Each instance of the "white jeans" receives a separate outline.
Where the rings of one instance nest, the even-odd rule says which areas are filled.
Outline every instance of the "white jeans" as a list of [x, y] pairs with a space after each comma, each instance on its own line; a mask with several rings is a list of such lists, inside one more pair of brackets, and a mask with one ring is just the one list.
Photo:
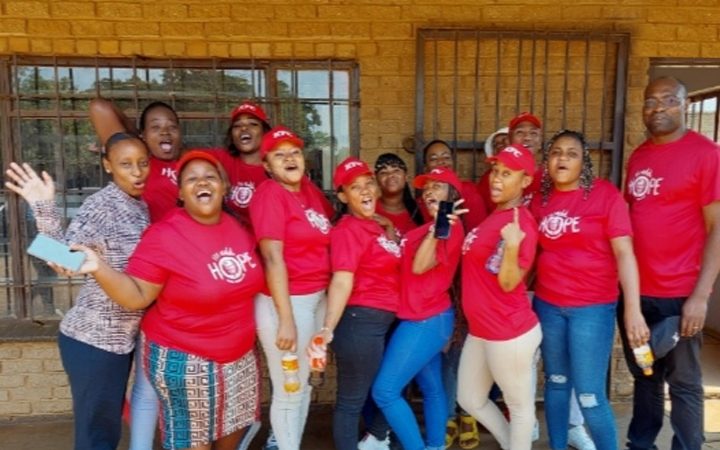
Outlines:
[[[539, 324], [524, 334], [508, 341], [491, 341], [468, 335], [465, 342], [460, 359], [458, 373], [458, 393], [457, 400], [462, 408], [485, 426], [493, 435], [504, 450], [531, 450], [535, 411], [534, 387], [532, 382], [535, 369], [533, 361], [535, 353], [542, 339], [542, 334]], [[493, 382], [497, 382], [503, 393], [503, 397], [510, 412], [511, 420], [509, 424], [497, 406], [487, 398]]]
[[284, 377], [281, 365], [281, 358], [285, 352], [278, 349], [276, 345], [278, 326], [277, 311], [270, 296], [259, 294], [255, 299], [255, 315], [258, 337], [265, 353], [272, 386], [272, 397], [270, 411], [270, 421], [280, 450], [299, 450], [310, 404], [312, 387], [308, 384], [309, 372], [309, 360], [304, 354], [312, 336], [320, 327], [324, 318], [326, 306], [325, 291], [310, 294], [291, 296], [291, 304], [297, 332], [297, 349], [299, 364], [299, 377], [302, 384], [300, 392], [289, 394], [284, 391]]

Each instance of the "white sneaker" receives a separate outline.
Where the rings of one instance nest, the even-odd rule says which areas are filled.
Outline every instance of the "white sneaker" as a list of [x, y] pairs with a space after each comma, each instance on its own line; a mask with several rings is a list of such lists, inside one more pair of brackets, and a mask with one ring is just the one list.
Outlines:
[[591, 438], [585, 429], [583, 425], [578, 425], [576, 426], [572, 426], [568, 431], [568, 446], [574, 448], [578, 450], [596, 450], [595, 445]]
[[366, 433], [362, 440], [358, 444], [358, 450], [390, 450], [390, 441], [389, 436], [382, 440], [378, 440], [375, 436], [370, 433]]
[[539, 440], [540, 434], [539, 425], [539, 421], [536, 419], [534, 423], [532, 434], [532, 442]]

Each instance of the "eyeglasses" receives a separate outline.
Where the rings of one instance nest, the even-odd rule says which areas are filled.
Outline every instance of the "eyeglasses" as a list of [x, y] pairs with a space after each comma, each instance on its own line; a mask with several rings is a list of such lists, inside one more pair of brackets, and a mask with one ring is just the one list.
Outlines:
[[645, 109], [654, 109], [661, 105], [664, 107], [669, 108], [676, 107], [682, 104], [683, 100], [682, 98], [675, 96], [668, 96], [659, 99], [657, 98], [649, 98], [644, 100], [643, 107]]

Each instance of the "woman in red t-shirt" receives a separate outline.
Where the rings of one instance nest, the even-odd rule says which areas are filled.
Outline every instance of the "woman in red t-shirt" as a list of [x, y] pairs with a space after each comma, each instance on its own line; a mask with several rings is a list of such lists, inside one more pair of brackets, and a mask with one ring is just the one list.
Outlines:
[[[537, 238], [537, 226], [528, 209], [523, 206], [523, 189], [530, 185], [535, 172], [533, 155], [523, 145], [510, 145], [491, 158], [490, 194], [496, 208], [485, 220], [466, 235], [462, 251], [462, 308], [468, 323], [469, 333], [462, 351], [458, 372], [458, 403], [488, 429], [504, 449], [526, 450], [531, 448], [534, 413], [533, 359], [542, 337], [538, 320], [528, 300], [524, 279], [534, 260]], [[507, 421], [498, 407], [488, 397], [493, 382], [497, 383], [504, 393], [504, 399], [509, 409], [511, 421]]]
[[[336, 450], [358, 450], [358, 426], [360, 415], [382, 359], [388, 330], [394, 321], [400, 294], [400, 265], [401, 249], [396, 241], [395, 228], [389, 220], [377, 220], [376, 207], [379, 189], [371, 170], [364, 162], [351, 157], [338, 164], [332, 180], [339, 199], [347, 209], [331, 232], [331, 260], [333, 274], [328, 296], [328, 307], [323, 326], [318, 334], [327, 342], [331, 342], [336, 359], [337, 375], [337, 395], [333, 419], [333, 434]], [[368, 424], [371, 431], [364, 440], [381, 441], [386, 440], [388, 427], [377, 415], [376, 423]]]
[[281, 361], [285, 353], [305, 349], [323, 317], [326, 302], [325, 294], [330, 278], [330, 222], [324, 210], [324, 198], [305, 176], [304, 143], [296, 134], [284, 127], [275, 127], [263, 136], [261, 150], [265, 168], [272, 178], [259, 186], [250, 205], [250, 217], [263, 259], [266, 272], [267, 290], [255, 299], [257, 332], [266, 357], [273, 389], [270, 411], [271, 424], [280, 450], [299, 450], [310, 401], [311, 387], [308, 383], [309, 367], [307, 358], [299, 358], [299, 377], [302, 385], [298, 392], [284, 391]]
[[[404, 240], [404, 253], [401, 265], [401, 294], [397, 317], [401, 319], [388, 344], [384, 358], [373, 387], [373, 396], [405, 450], [445, 449], [445, 427], [448, 415], [448, 408], [442, 373], [442, 351], [452, 334], [455, 316], [449, 293], [460, 258], [460, 253], [464, 235], [462, 224], [451, 214], [452, 224], [448, 239], [435, 238], [433, 223], [429, 223], [410, 231]], [[423, 200], [432, 217], [437, 216], [440, 201], [456, 202], [460, 199], [462, 184], [455, 174], [449, 168], [437, 168], [415, 178], [414, 187], [423, 189]], [[402, 394], [406, 385], [414, 378], [423, 393], [426, 440], [422, 438], [415, 416]], [[468, 211], [456, 210], [455, 215]]]
[[376, 213], [389, 219], [400, 234], [404, 236], [410, 231], [423, 223], [423, 219], [416, 202], [407, 183], [407, 167], [404, 161], [394, 153], [384, 153], [379, 156], [375, 163], [375, 174], [381, 195], [376, 207]]
[[150, 172], [142, 198], [147, 203], [151, 221], [155, 223], [177, 207], [177, 178], [175, 169], [182, 147], [182, 137], [177, 113], [171, 106], [163, 102], [157, 101], [148, 104], [141, 113], [137, 126], [115, 105], [107, 99], [98, 98], [91, 101], [89, 107], [90, 119], [101, 142], [104, 142], [115, 133], [122, 132], [138, 135], [150, 152]]
[[551, 449], [567, 448], [570, 391], [574, 388], [597, 450], [617, 449], [617, 430], [612, 410], [606, 396], [606, 380], [613, 344], [619, 280], [623, 288], [625, 305], [624, 317], [630, 341], [637, 347], [650, 336], [640, 310], [638, 269], [632, 246], [632, 231], [628, 208], [617, 188], [607, 181], [594, 178], [591, 157], [583, 134], [563, 129], [551, 139], [543, 155], [544, 172], [540, 194], [533, 198], [531, 209], [539, 224], [539, 247], [534, 308], [540, 320], [543, 336], [541, 347], [546, 377], [544, 397], [546, 417]]
[[92, 250], [81, 247], [88, 257], [80, 272], [91, 274], [111, 299], [127, 309], [144, 309], [156, 302], [146, 313], [141, 324], [145, 372], [163, 404], [164, 448], [236, 448], [245, 428], [255, 420], [259, 411], [258, 374], [253, 348], [255, 340], [253, 300], [264, 284], [263, 270], [252, 236], [233, 218], [222, 210], [223, 199], [228, 186], [223, 168], [216, 159], [206, 152], [190, 151], [178, 161], [179, 200], [184, 204], [147, 230], [131, 257], [125, 272], [114, 270]]

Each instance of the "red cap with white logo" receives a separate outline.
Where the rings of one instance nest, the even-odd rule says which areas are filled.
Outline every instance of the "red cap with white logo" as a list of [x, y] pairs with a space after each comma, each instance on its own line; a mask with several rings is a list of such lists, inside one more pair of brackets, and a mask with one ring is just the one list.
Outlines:
[[286, 142], [290, 142], [301, 149], [304, 149], [304, 142], [293, 132], [289, 129], [283, 126], [276, 126], [263, 135], [260, 148], [260, 154], [263, 159], [281, 143]]
[[371, 175], [373, 174], [369, 167], [365, 162], [353, 157], [348, 157], [336, 167], [333, 177], [333, 188], [336, 190], [343, 186], [350, 184], [356, 178], [362, 175]]
[[536, 116], [529, 112], [523, 112], [511, 119], [508, 127], [511, 133], [513, 129], [514, 129], [520, 124], [524, 122], [528, 122], [532, 124], [538, 128], [542, 128], [542, 123], [540, 119]]
[[513, 144], [504, 148], [496, 155], [488, 159], [488, 163], [493, 164], [499, 161], [512, 170], [516, 171], [520, 170], [524, 171], [527, 175], [533, 176], [535, 172], [535, 161], [533, 155], [529, 149], [522, 145], [518, 144]]
[[428, 181], [439, 181], [451, 185], [460, 194], [462, 194], [462, 183], [455, 173], [451, 169], [444, 167], [438, 167], [427, 173], [416, 176], [413, 181], [413, 186], [416, 188], [422, 189]]
[[234, 123], [240, 115], [245, 114], [251, 115], [262, 122], [267, 128], [271, 128], [266, 114], [262, 107], [251, 102], [245, 101], [233, 109], [231, 113], [231, 123]]

